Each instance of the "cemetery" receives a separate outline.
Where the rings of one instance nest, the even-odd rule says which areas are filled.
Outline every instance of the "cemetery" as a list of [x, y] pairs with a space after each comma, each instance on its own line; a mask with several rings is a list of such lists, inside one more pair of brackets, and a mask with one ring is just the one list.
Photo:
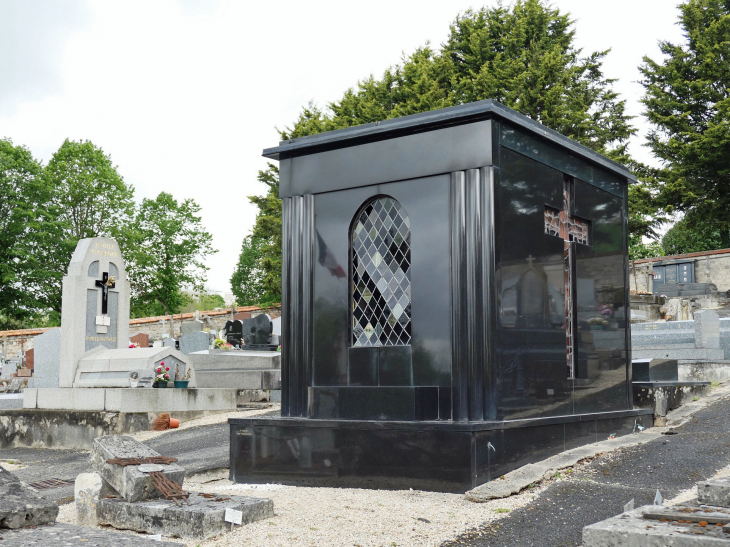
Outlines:
[[[142, 11], [90, 2], [34, 21], [43, 39], [29, 47], [23, 4], [0, 12], [10, 22], [8, 89], [3, 92], [2, 126], [31, 138], [28, 147], [0, 134], [0, 420], [0, 547], [306, 545], [485, 547], [572, 545], [595, 547], [730, 545], [730, 215], [726, 47], [730, 40], [730, 6], [718, 0], [676, 0], [683, 42], [660, 38], [638, 67], [643, 97], [622, 99], [613, 72], [631, 58], [624, 39], [599, 33], [620, 19], [621, 31], [638, 40], [663, 21], [660, 4], [601, 7], [599, 26], [582, 26], [594, 9], [577, 2], [570, 14], [544, 0], [517, 0], [460, 8], [444, 36], [404, 52], [396, 65], [375, 68], [337, 97], [313, 97], [292, 123], [267, 134], [261, 127], [305, 97], [346, 75], [395, 35], [390, 22], [426, 29], [441, 5], [419, 5], [418, 19], [395, 4], [378, 21], [360, 7], [313, 5], [288, 7], [291, 24], [241, 3], [164, 4]], [[89, 66], [89, 59], [115, 67], [115, 89], [101, 86], [103, 68], [81, 86], [68, 66]], [[119, 45], [115, 33], [124, 15], [144, 16], [148, 30], [126, 23], [142, 50]], [[241, 45], [279, 59], [240, 70]], [[330, 41], [325, 62], [314, 61], [313, 22]], [[90, 114], [53, 119], [46, 109], [85, 104]], [[251, 149], [279, 134], [279, 142], [251, 159]], [[380, 34], [377, 45], [359, 25], [375, 22]], [[653, 157], [648, 160], [635, 148], [640, 133]], [[125, 168], [88, 138], [103, 139]], [[48, 142], [60, 134], [64, 144], [47, 158]], [[612, 48], [619, 51], [621, 63], [603, 64]], [[32, 111], [56, 133], [26, 117]], [[648, 126], [633, 122], [638, 105]], [[244, 20], [259, 32], [239, 32]], [[39, 51], [35, 61], [17, 47]]]

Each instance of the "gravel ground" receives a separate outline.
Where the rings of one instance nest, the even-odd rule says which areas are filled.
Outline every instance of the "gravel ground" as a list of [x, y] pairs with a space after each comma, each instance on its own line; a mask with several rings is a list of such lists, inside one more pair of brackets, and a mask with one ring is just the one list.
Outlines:
[[[233, 532], [204, 541], [190, 541], [186, 547], [222, 547], [248, 545], [264, 546], [419, 546], [436, 546], [474, 528], [504, 517], [509, 511], [528, 504], [542, 488], [535, 488], [507, 499], [478, 504], [467, 501], [463, 495], [427, 492], [414, 490], [400, 491], [299, 487], [279, 485], [238, 485], [226, 480], [203, 484], [187, 482], [183, 486], [187, 491], [240, 495], [272, 499], [274, 503], [275, 517], [237, 528]], [[58, 522], [76, 523], [75, 504], [62, 505]]]

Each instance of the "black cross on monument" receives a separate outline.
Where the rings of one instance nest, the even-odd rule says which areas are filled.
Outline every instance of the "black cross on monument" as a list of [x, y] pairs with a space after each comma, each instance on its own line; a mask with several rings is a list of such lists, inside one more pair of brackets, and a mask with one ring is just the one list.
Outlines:
[[102, 289], [102, 314], [108, 314], [108, 293], [109, 289], [115, 288], [115, 279], [113, 275], [110, 279], [107, 272], [104, 272], [101, 280], [96, 280], [94, 284]]
[[546, 234], [560, 237], [564, 242], [565, 313], [566, 351], [568, 378], [573, 379], [575, 375], [575, 346], [574, 331], [576, 322], [575, 311], [573, 304], [574, 295], [578, 293], [574, 290], [575, 276], [575, 244], [589, 245], [590, 222], [571, 215], [574, 209], [573, 180], [565, 177], [563, 187], [563, 210], [558, 210], [545, 205], [544, 222]]

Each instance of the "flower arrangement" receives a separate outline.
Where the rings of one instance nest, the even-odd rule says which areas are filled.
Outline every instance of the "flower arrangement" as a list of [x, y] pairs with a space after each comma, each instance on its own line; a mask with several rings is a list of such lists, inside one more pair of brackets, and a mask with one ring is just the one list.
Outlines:
[[232, 350], [233, 346], [225, 341], [225, 340], [219, 338], [215, 340], [214, 345], [214, 349], [228, 350]]
[[595, 317], [588, 319], [587, 323], [590, 325], [600, 326], [604, 326], [608, 325], [608, 321], [606, 319], [599, 317]]
[[166, 367], [164, 361], [156, 367], [155, 371], [156, 373], [154, 381], [158, 383], [166, 383], [170, 381], [169, 368], [170, 367]]
[[130, 349], [134, 348], [138, 348], [140, 347], [138, 343], [130, 343], [129, 346]]
[[605, 318], [609, 318], [613, 316], [613, 310], [611, 305], [609, 304], [605, 304], [600, 307], [600, 309], [601, 315]]

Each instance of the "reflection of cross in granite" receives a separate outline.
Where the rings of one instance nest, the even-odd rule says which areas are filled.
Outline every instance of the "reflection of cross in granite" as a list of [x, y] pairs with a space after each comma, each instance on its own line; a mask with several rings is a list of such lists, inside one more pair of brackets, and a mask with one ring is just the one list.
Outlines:
[[95, 280], [95, 286], [102, 288], [102, 314], [108, 314], [108, 293], [109, 289], [115, 288], [115, 276], [109, 277], [108, 272], [104, 272], [101, 280]]
[[589, 238], [590, 222], [571, 215], [574, 209], [573, 180], [565, 177], [563, 187], [563, 210], [558, 210], [545, 205], [544, 220], [544, 229], [546, 234], [560, 237], [564, 242], [564, 265], [566, 352], [568, 378], [575, 378], [575, 344], [574, 331], [576, 322], [574, 300], [576, 294], [575, 287], [575, 244], [590, 245]]

